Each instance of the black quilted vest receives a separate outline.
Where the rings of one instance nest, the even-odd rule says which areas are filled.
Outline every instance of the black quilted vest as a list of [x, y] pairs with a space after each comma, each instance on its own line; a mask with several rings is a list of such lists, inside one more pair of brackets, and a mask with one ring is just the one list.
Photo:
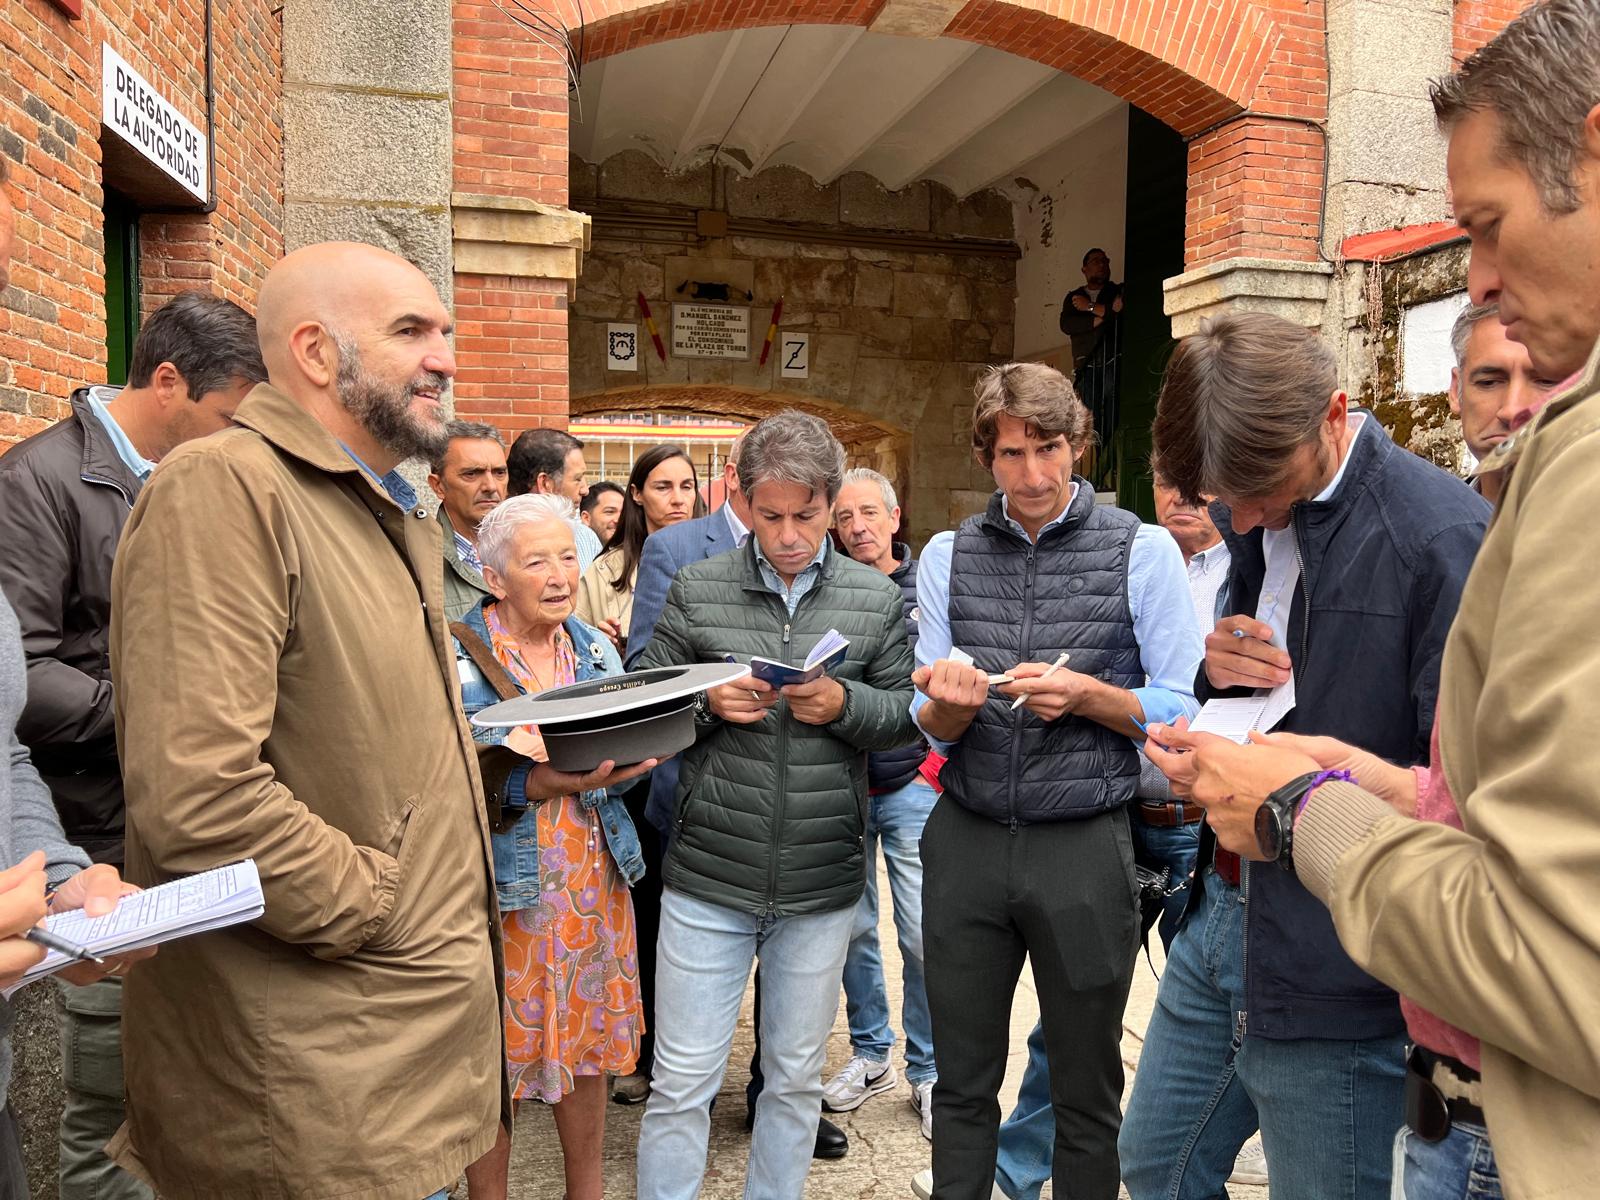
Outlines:
[[[1118, 508], [1095, 505], [1092, 488], [1081, 478], [1064, 522], [1046, 531], [1034, 546], [1008, 524], [997, 492], [984, 515], [968, 518], [956, 532], [952, 559], [949, 610], [952, 645], [972, 654], [978, 667], [1000, 673], [1022, 661], [1053, 661], [1062, 650], [1070, 653], [1069, 667], [1125, 689], [1145, 683], [1128, 597], [1128, 564], [1139, 518]], [[947, 793], [971, 812], [1011, 825], [1086, 818], [1122, 806], [1133, 795], [1140, 768], [1132, 739], [1087, 719], [1069, 715], [1049, 724], [994, 692], [954, 749], [940, 776]]]
[[[928, 749], [927, 744], [920, 739], [910, 745], [895, 750], [870, 753], [868, 757], [868, 772], [869, 790], [875, 794], [895, 791], [916, 778]], [[907, 544], [895, 542], [893, 552], [900, 565], [889, 577], [901, 588], [904, 606], [908, 642], [914, 654], [918, 633], [916, 585], [917, 565]]]

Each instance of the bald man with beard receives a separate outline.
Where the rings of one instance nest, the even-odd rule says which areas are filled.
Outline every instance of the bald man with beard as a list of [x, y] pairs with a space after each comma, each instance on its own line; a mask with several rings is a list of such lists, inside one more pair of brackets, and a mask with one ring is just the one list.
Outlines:
[[341, 1200], [417, 1200], [442, 1195], [510, 1122], [501, 1033], [502, 976], [486, 807], [588, 790], [624, 776], [566, 776], [501, 748], [477, 748], [464, 719], [444, 614], [439, 533], [395, 469], [407, 457], [432, 454], [444, 434], [443, 395], [455, 370], [448, 315], [430, 282], [407, 261], [369, 246], [333, 242], [292, 252], [271, 271], [259, 295], [258, 326], [269, 377], [236, 410], [236, 428], [173, 452], [144, 489], [126, 527], [113, 578], [112, 662], [127, 795], [127, 877], [148, 885], [249, 857], [259, 866], [266, 905], [257, 922], [170, 944], [127, 984], [124, 1029], [129, 1118], [107, 1151], [168, 1198], [340, 1196]]

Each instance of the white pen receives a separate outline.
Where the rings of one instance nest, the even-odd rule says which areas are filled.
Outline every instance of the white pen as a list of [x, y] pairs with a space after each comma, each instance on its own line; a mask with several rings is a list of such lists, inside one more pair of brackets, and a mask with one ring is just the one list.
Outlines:
[[[1067, 652], [1062, 652], [1057, 658], [1038, 679], [1045, 679], [1067, 663], [1070, 657]], [[1010, 711], [1014, 711], [1022, 706], [1029, 697], [1025, 694], [1016, 698], [1010, 707]]]

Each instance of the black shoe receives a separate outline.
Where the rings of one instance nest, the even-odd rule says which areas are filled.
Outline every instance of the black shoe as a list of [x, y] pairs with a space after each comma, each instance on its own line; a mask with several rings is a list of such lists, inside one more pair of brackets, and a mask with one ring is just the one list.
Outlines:
[[849, 1146], [848, 1138], [844, 1131], [825, 1118], [820, 1118], [813, 1155], [814, 1159], [838, 1159], [846, 1156]]
[[[837, 1159], [845, 1157], [848, 1152], [849, 1144], [848, 1138], [844, 1131], [825, 1118], [819, 1118], [818, 1130], [813, 1153], [815, 1159]], [[755, 1110], [753, 1106], [747, 1108], [745, 1127], [747, 1132], [752, 1132], [755, 1118]]]

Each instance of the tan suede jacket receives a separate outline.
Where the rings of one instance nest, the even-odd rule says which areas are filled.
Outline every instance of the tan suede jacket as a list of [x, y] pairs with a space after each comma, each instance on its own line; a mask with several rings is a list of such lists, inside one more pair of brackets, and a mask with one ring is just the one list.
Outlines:
[[1352, 784], [1331, 784], [1317, 790], [1295, 829], [1294, 858], [1301, 879], [1331, 907], [1342, 944], [1360, 966], [1482, 1041], [1484, 1109], [1507, 1195], [1521, 1200], [1594, 1194], [1594, 1164], [1600, 1153], [1600, 691], [1600, 355], [1599, 347], [1582, 374], [1518, 438], [1511, 480], [1465, 588], [1443, 660], [1439, 714], [1442, 764], [1465, 829], [1407, 819]]

